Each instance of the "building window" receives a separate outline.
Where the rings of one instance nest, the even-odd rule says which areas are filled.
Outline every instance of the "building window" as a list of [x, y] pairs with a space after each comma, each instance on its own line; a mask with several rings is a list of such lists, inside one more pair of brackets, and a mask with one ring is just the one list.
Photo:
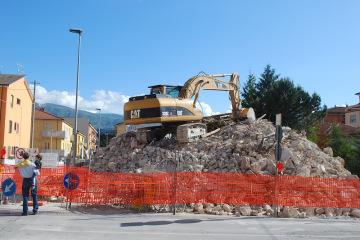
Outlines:
[[9, 121], [9, 133], [12, 133], [12, 125], [13, 123], [10, 119]]
[[14, 104], [14, 97], [15, 96], [11, 95], [10, 107], [12, 108]]
[[18, 97], [17, 99], [17, 105], [20, 105], [21, 103], [21, 101]]
[[12, 146], [8, 146], [7, 149], [8, 156], [14, 156], [15, 154], [16, 147]]
[[351, 116], [350, 114], [350, 124], [356, 124], [357, 120], [356, 118], [356, 114], [352, 114]]
[[14, 132], [15, 130], [18, 135], [19, 132], [19, 126], [20, 128], [19, 123], [16, 123], [15, 121], [14, 126]]

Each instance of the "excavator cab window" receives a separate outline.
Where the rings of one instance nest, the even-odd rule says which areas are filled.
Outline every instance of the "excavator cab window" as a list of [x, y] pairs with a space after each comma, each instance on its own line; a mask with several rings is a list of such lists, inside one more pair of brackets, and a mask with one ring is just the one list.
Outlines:
[[154, 87], [151, 87], [151, 89], [150, 93], [153, 94], [164, 94], [164, 90], [163, 92], [164, 87], [162, 86], [158, 86]]
[[166, 86], [166, 95], [167, 95], [173, 98], [178, 98], [180, 94], [181, 87], [177, 86]]

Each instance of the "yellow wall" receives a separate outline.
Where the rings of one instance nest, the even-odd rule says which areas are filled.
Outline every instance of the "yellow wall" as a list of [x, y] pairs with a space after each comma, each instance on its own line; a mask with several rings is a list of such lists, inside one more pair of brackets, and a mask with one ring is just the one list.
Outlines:
[[81, 156], [81, 146], [86, 146], [85, 139], [84, 135], [82, 133], [78, 132], [77, 137], [77, 152], [76, 156], [79, 157]]
[[[63, 151], [65, 157], [69, 155], [71, 151], [71, 147], [72, 145], [71, 141], [72, 131], [72, 127], [62, 120], [61, 119], [57, 120], [42, 120], [36, 119], [35, 124], [34, 147], [39, 149], [42, 153], [50, 150]], [[60, 131], [66, 131], [65, 138], [59, 137], [51, 137], [43, 136], [43, 131], [53, 131], [51, 132]]]
[[64, 155], [66, 156], [71, 153], [72, 146], [71, 137], [73, 134], [73, 129], [70, 125], [63, 121], [62, 124], [62, 131], [68, 132], [67, 133], [68, 138], [62, 139], [61, 142], [61, 146], [62, 150], [64, 150], [66, 154]]
[[[13, 147], [30, 148], [31, 125], [32, 105], [32, 100], [31, 95], [28, 90], [26, 80], [23, 78], [9, 85], [7, 90], [6, 103], [6, 109], [4, 127], [4, 144], [3, 144], [6, 148], [8, 156], [12, 156], [11, 151], [9, 152], [10, 148]], [[12, 121], [12, 128], [10, 134], [10, 121]], [[17, 104], [17, 99], [20, 99], [20, 104]], [[19, 126], [16, 130], [15, 129], [15, 124]], [[13, 97], [13, 104], [12, 102]]]
[[97, 141], [97, 132], [89, 123], [88, 132], [88, 141], [87, 145], [88, 149], [92, 151], [92, 152], [96, 151]]

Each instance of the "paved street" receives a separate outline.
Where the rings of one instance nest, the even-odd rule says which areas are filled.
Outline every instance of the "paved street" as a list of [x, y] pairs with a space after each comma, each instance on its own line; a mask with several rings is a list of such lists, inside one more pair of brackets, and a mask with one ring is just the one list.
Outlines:
[[355, 219], [281, 219], [254, 217], [212, 216], [208, 215], [178, 214], [174, 216], [170, 214], [142, 214], [111, 209], [89, 209], [73, 207], [72, 211], [67, 211], [56, 204], [49, 204], [41, 208], [41, 214], [34, 216], [30, 215], [25, 217], [20, 216], [21, 205], [0, 205], [0, 239], [8, 240], [17, 239], [37, 240], [62, 239], [82, 239], [86, 240], [97, 239], [185, 239], [272, 239], [360, 239], [360, 221]]

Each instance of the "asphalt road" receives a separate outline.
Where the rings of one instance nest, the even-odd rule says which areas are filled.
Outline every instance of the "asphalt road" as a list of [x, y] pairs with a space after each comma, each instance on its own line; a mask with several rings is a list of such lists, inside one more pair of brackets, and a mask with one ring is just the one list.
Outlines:
[[111, 209], [104, 209], [73, 207], [71, 211], [67, 211], [63, 208], [53, 204], [48, 204], [40, 209], [40, 214], [35, 216], [30, 215], [25, 217], [20, 216], [21, 205], [0, 205], [0, 239], [9, 240], [18, 239], [33, 240], [74, 239], [78, 240], [107, 239], [154, 239], [158, 240], [167, 239], [251, 239], [260, 240], [269, 239], [273, 240], [282, 239], [360, 239], [360, 220], [347, 218], [333, 219], [285, 219], [257, 217], [214, 216], [210, 215], [180, 214], [174, 216], [170, 214], [143, 214]]

